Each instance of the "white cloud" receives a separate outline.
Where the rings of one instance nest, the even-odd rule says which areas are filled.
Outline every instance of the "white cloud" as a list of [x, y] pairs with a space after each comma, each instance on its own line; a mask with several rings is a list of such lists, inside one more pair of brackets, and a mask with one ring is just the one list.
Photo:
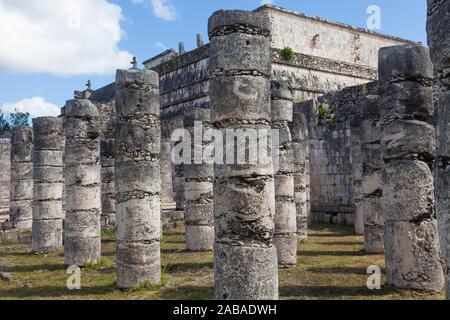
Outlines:
[[29, 112], [32, 118], [36, 117], [49, 116], [60, 116], [60, 108], [56, 105], [47, 102], [41, 97], [32, 97], [34, 98], [24, 99], [15, 103], [11, 103], [7, 102], [2, 105], [1, 111], [6, 114], [14, 113], [16, 109], [21, 112]]
[[274, 0], [261, 0], [260, 3], [262, 5], [269, 4], [273, 4]]
[[45, 72], [57, 75], [108, 74], [114, 73], [116, 68], [128, 67], [132, 55], [126, 51], [120, 50], [117, 46], [124, 33], [119, 24], [123, 17], [120, 7], [110, 3], [106, 0], [42, 0], [38, 1], [20, 0], [0, 1], [0, 20], [2, 24], [0, 31], [0, 72], [25, 73]]
[[166, 21], [172, 21], [176, 20], [176, 15], [177, 13], [175, 7], [171, 4], [169, 0], [151, 0], [152, 5], [155, 16], [162, 19]]
[[166, 45], [165, 44], [161, 42], [157, 42], [155, 45], [155, 46], [157, 49], [166, 50], [168, 49]]

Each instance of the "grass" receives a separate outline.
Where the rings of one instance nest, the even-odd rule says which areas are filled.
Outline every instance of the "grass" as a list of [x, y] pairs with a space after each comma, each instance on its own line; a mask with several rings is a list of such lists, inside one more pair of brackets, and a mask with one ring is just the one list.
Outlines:
[[[30, 254], [30, 245], [0, 245], [0, 272], [9, 272], [13, 282], [0, 281], [0, 299], [115, 299], [146, 300], [171, 299], [204, 300], [213, 299], [213, 253], [189, 252], [185, 250], [184, 227], [180, 226], [175, 229], [165, 230], [165, 237], [161, 240], [162, 278], [161, 285], [144, 284], [127, 291], [116, 289], [114, 233], [102, 234], [102, 258], [94, 265], [87, 264], [81, 271], [81, 290], [67, 290], [66, 283], [68, 278], [62, 250], [49, 254]], [[309, 231], [309, 239], [298, 245], [298, 262], [295, 268], [279, 269], [280, 299], [350, 299], [354, 300], [389, 299], [423, 299], [444, 300], [444, 294], [432, 295], [400, 290], [385, 285], [385, 264], [383, 255], [369, 255], [364, 252], [363, 238], [354, 234], [352, 228], [322, 224], [315, 224]], [[370, 265], [378, 265], [382, 271], [382, 290], [369, 290], [366, 286], [367, 279], [370, 275], [365, 272]]]

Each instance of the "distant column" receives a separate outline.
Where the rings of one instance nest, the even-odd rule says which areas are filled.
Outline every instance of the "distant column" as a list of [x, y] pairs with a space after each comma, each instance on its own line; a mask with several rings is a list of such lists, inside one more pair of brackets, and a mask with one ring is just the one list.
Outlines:
[[24, 231], [31, 230], [32, 226], [32, 213], [33, 191], [33, 165], [32, 161], [33, 133], [32, 128], [25, 126], [13, 127], [11, 135], [11, 171], [10, 194], [10, 220], [16, 222], [16, 227]]
[[434, 185], [431, 170], [435, 153], [435, 128], [426, 122], [433, 116], [432, 80], [433, 72], [428, 49], [421, 46], [404, 45], [382, 48], [379, 53], [379, 77], [381, 84], [379, 105], [382, 125], [381, 142], [384, 163], [382, 173], [383, 207], [385, 226], [384, 230], [387, 283], [399, 288], [435, 292], [440, 292], [443, 287], [443, 274], [440, 259], [437, 226], [434, 208]]
[[33, 176], [34, 182], [32, 242], [32, 252], [50, 252], [62, 248], [62, 231], [63, 227], [62, 222], [63, 215], [62, 208], [62, 198], [64, 182], [63, 173], [63, 126], [61, 118], [51, 117], [43, 117], [33, 119], [34, 146], [33, 151]]
[[149, 70], [131, 69], [133, 70], [118, 70], [116, 74], [116, 157], [115, 170], [116, 178], [115, 182], [116, 192], [116, 237], [117, 245], [116, 262], [117, 284], [118, 288], [130, 288], [148, 281], [153, 284], [157, 284], [161, 282], [160, 253], [161, 219], [160, 204], [161, 181], [160, 174], [160, 145], [161, 137], [159, 91], [159, 78], [156, 72]]
[[[295, 266], [297, 262], [297, 225], [296, 204], [294, 201], [294, 174], [295, 170], [294, 161], [294, 152], [291, 131], [289, 125], [292, 124], [293, 114], [293, 101], [292, 90], [287, 82], [281, 81], [272, 81], [271, 85], [272, 97], [271, 105], [272, 109], [272, 129], [278, 131], [279, 139], [278, 144], [272, 147], [278, 148], [278, 152], [274, 154], [274, 164], [278, 164], [278, 168], [274, 168], [275, 174], [275, 223], [273, 243], [276, 246], [279, 265], [284, 267]], [[305, 217], [305, 226], [307, 223], [307, 217]]]
[[362, 165], [361, 196], [360, 201], [356, 203], [356, 211], [358, 216], [362, 216], [363, 220], [363, 230], [366, 252], [374, 254], [379, 253], [384, 253], [384, 222], [382, 206], [382, 192], [381, 173], [383, 161], [381, 153], [382, 153], [380, 140], [381, 134], [379, 123], [380, 114], [379, 109], [378, 96], [368, 96], [360, 103], [359, 108], [361, 116], [361, 130], [360, 134], [361, 144], [361, 157]]
[[179, 53], [180, 57], [181, 55], [185, 54], [185, 46], [184, 42], [180, 42], [179, 45]]
[[[271, 65], [270, 42], [271, 23], [267, 15], [251, 12], [235, 10], [215, 12], [209, 19], [208, 29], [211, 42], [209, 65], [211, 77], [210, 94], [212, 105], [211, 117], [214, 127], [220, 131], [226, 141], [224, 151], [224, 165], [215, 161], [214, 206], [215, 228], [216, 237], [214, 251], [215, 285], [215, 296], [217, 300], [234, 299], [259, 300], [278, 299], [278, 268], [276, 250], [273, 243], [275, 204], [273, 168], [271, 156], [271, 120], [270, 87]], [[245, 151], [246, 161], [237, 161], [234, 149]], [[257, 164], [250, 164], [249, 157], [267, 153], [266, 159], [258, 158]], [[245, 135], [250, 135], [258, 133], [260, 145], [253, 139], [247, 139]], [[236, 133], [238, 142], [233, 138]]]
[[214, 169], [212, 160], [203, 158], [205, 148], [212, 141], [203, 139], [204, 131], [211, 127], [210, 120], [210, 109], [192, 108], [185, 113], [184, 122], [184, 128], [190, 133], [191, 143], [191, 164], [184, 164], [185, 191], [186, 211], [185, 217], [186, 223], [186, 246], [187, 250], [196, 251], [212, 251], [214, 243], [213, 193]]
[[82, 266], [87, 262], [96, 263], [101, 257], [101, 227], [100, 223], [101, 205], [101, 179], [99, 123], [99, 113], [97, 107], [88, 100], [81, 99], [66, 101], [64, 128], [66, 137], [65, 160], [66, 200], [65, 235], [64, 234], [65, 264]]
[[114, 183], [115, 179], [114, 167], [115, 159], [115, 139], [105, 139], [101, 140], [100, 147], [101, 175], [101, 201], [102, 205], [101, 218], [101, 223], [102, 229], [106, 230], [115, 229], [115, 187]]
[[450, 23], [450, 1], [428, 0], [428, 20], [427, 24], [428, 44], [430, 48], [431, 59], [434, 65], [435, 79], [439, 84], [438, 100], [435, 107], [437, 122], [437, 133], [436, 174], [435, 184], [436, 186], [436, 212], [440, 237], [441, 252], [446, 259], [446, 298], [450, 301], [450, 238], [449, 238], [450, 226], [450, 122], [450, 34], [448, 30]]
[[199, 47], [199, 48], [205, 45], [204, 44], [204, 43], [202, 34], [197, 34], [197, 47]]
[[297, 236], [299, 241], [306, 240], [308, 237], [307, 231], [309, 224], [310, 207], [308, 206], [309, 194], [310, 190], [309, 185], [309, 144], [307, 115], [310, 110], [314, 109], [314, 101], [310, 101], [294, 104], [293, 111], [293, 121], [291, 125], [292, 140], [292, 144], [294, 152], [294, 166], [295, 170], [294, 175], [294, 183], [296, 214]]

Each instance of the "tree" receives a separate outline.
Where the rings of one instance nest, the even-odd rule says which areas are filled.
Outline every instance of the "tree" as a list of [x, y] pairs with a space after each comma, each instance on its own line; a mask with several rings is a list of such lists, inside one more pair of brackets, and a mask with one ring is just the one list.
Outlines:
[[12, 127], [23, 126], [29, 126], [29, 122], [30, 114], [27, 112], [21, 112], [16, 108], [13, 113], [11, 113], [8, 118], [4, 113], [0, 111], [0, 132], [4, 132], [11, 131]]

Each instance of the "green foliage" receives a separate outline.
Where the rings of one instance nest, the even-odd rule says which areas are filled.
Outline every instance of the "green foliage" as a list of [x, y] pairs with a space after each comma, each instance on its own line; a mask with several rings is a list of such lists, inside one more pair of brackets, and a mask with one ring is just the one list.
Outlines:
[[319, 120], [325, 120], [330, 119], [330, 115], [329, 115], [324, 107], [319, 107], [318, 110], [318, 114]]
[[6, 118], [3, 113], [0, 112], [0, 132], [4, 132], [11, 131], [11, 127], [8, 120]]
[[285, 47], [284, 47], [281, 53], [282, 53], [282, 57], [286, 60], [290, 60], [294, 57], [294, 53], [293, 49], [287, 46]]
[[366, 97], [367, 95], [367, 85], [365, 82], [362, 86], [362, 93], [363, 97]]
[[97, 262], [85, 261], [84, 266], [85, 269], [90, 270], [97, 270], [103, 268], [104, 268], [107, 266], [107, 262], [102, 256]]
[[27, 112], [21, 112], [16, 108], [14, 112], [9, 115], [9, 118], [2, 113], [4, 112], [0, 112], [0, 132], [4, 132], [11, 131], [12, 127], [23, 126], [29, 126], [30, 114]]

